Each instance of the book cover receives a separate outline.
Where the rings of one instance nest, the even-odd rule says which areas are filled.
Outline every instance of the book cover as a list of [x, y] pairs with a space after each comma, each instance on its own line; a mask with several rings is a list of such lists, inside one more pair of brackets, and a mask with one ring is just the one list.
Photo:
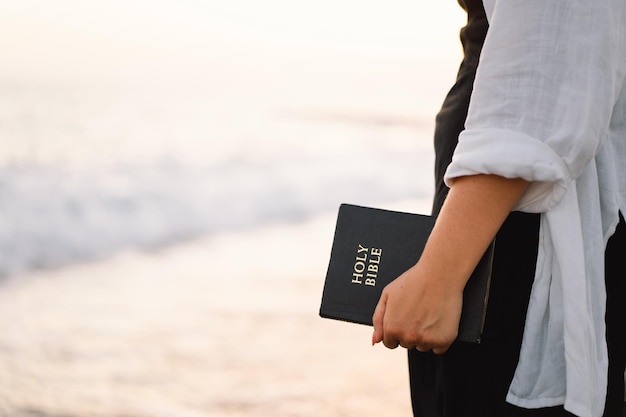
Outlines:
[[[321, 317], [368, 325], [372, 325], [372, 316], [384, 287], [416, 263], [419, 259], [434, 224], [434, 218], [430, 216], [379, 209], [346, 204], [342, 204], [339, 209], [329, 264], [325, 281], [319, 313]], [[480, 342], [489, 291], [493, 250], [493, 243], [479, 263], [467, 284], [464, 293], [463, 307], [458, 336], [458, 340], [476, 343]]]

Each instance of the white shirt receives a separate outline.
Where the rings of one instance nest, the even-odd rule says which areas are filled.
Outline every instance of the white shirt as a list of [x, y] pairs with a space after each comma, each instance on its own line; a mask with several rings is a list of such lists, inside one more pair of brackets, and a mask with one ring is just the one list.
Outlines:
[[456, 177], [481, 173], [523, 178], [533, 182], [515, 210], [541, 213], [539, 252], [519, 362], [506, 399], [511, 403], [528, 408], [564, 405], [565, 409], [580, 417], [597, 417], [603, 414], [607, 384], [607, 354], [604, 317], [605, 311], [604, 254], [606, 244], [618, 221], [618, 210], [626, 211], [626, 0], [483, 0], [490, 26], [481, 56], [466, 124], [445, 179], [450, 186]]

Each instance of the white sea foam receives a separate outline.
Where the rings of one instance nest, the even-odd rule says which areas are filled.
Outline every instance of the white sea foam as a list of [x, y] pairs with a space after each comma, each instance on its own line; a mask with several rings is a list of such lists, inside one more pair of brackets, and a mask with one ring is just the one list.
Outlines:
[[[124, 91], [116, 95], [108, 89], [17, 89], [5, 90], [3, 117], [5, 153], [0, 170], [0, 272], [5, 275], [34, 268], [56, 266], [82, 260], [98, 258], [126, 248], [151, 248], [198, 236], [249, 228], [273, 222], [294, 222], [336, 209], [340, 203], [377, 204], [410, 198], [426, 198], [431, 192], [432, 155], [429, 138], [430, 125], [417, 117], [404, 119], [397, 113], [342, 112], [335, 110], [288, 109], [249, 103], [226, 110], [207, 95], [202, 100], [198, 92], [167, 96], [167, 101], [153, 101], [158, 97]], [[9, 107], [9, 101], [23, 104]], [[231, 118], [218, 118], [220, 112]]]
[[[135, 160], [127, 155], [100, 159], [96, 157], [66, 161], [56, 158], [8, 161], [0, 169], [0, 272], [4, 275], [35, 267], [46, 267], [105, 256], [125, 248], [151, 248], [198, 236], [244, 229], [275, 222], [297, 221], [336, 209], [340, 203], [381, 204], [402, 199], [428, 196], [430, 192], [431, 153], [427, 147], [419, 146], [419, 130], [394, 127], [349, 127], [317, 122], [290, 123], [282, 135], [294, 135], [293, 141], [304, 141], [305, 146], [281, 146], [281, 124], [260, 129], [255, 140], [265, 144], [262, 149], [225, 147], [220, 156], [213, 152], [205, 161], [179, 153], [149, 148], [144, 156]], [[207, 139], [206, 145], [194, 148], [199, 152], [220, 149], [219, 139]], [[406, 146], [411, 141], [418, 145]]]

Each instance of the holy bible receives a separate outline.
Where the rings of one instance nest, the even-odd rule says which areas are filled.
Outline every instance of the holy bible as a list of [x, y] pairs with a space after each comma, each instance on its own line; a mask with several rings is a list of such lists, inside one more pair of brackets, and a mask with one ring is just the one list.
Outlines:
[[[384, 287], [418, 261], [434, 224], [434, 218], [430, 216], [379, 209], [346, 204], [342, 204], [339, 209], [329, 264], [323, 290], [320, 311], [321, 317], [363, 324], [372, 325], [372, 315]], [[463, 300], [463, 306], [457, 340], [479, 343], [483, 329], [490, 284], [493, 249], [493, 242], [474, 271], [465, 288]]]

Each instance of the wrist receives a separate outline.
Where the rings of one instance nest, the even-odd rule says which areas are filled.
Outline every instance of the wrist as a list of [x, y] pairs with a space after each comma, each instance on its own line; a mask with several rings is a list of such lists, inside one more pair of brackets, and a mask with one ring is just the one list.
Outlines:
[[408, 279], [419, 279], [424, 284], [441, 295], [445, 295], [450, 296], [462, 293], [473, 269], [463, 268], [456, 262], [447, 261], [445, 256], [430, 256], [426, 251], [417, 263], [411, 268], [413, 272]]

